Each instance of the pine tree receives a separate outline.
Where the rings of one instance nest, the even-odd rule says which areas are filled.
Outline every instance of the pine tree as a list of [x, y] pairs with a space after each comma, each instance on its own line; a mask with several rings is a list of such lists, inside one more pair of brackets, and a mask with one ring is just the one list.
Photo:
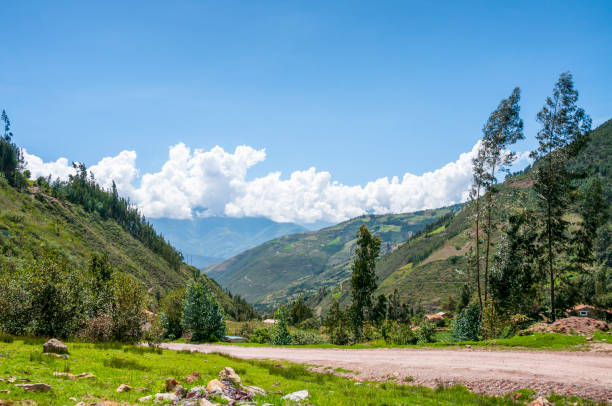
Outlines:
[[329, 312], [323, 322], [332, 343], [338, 345], [346, 345], [349, 341], [349, 336], [347, 327], [348, 323], [346, 312], [341, 309], [338, 301], [334, 299]]
[[365, 224], [362, 224], [357, 234], [357, 247], [355, 251], [356, 255], [352, 268], [352, 277], [351, 281], [352, 293], [352, 306], [351, 310], [354, 338], [357, 343], [361, 338], [363, 329], [363, 325], [367, 314], [372, 308], [372, 295], [377, 286], [376, 282], [375, 267], [375, 261], [379, 254], [381, 242], [380, 238], [371, 234]]
[[567, 211], [574, 188], [572, 184], [572, 176], [566, 165], [567, 159], [576, 155], [585, 142], [591, 127], [591, 119], [576, 103], [578, 99], [578, 93], [574, 88], [573, 79], [571, 73], [563, 73], [555, 85], [552, 96], [547, 98], [544, 107], [536, 116], [541, 128], [536, 136], [539, 146], [530, 156], [537, 159], [534, 188], [537, 196], [538, 216], [541, 226], [539, 241], [544, 246], [546, 268], [550, 284], [550, 304], [552, 321], [556, 319], [555, 294], [555, 281], [563, 266], [560, 256], [567, 251], [568, 242], [566, 221], [563, 217]]

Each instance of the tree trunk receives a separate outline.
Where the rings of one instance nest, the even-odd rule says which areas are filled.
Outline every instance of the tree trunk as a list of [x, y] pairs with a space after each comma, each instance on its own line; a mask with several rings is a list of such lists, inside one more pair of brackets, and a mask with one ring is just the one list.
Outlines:
[[479, 237], [479, 230], [480, 210], [479, 206], [480, 200], [479, 201], [480, 196], [478, 191], [476, 201], [476, 233], [475, 237], [476, 251], [476, 276], [478, 296], [479, 300], [480, 312], [480, 318], [483, 310], [483, 304], [481, 291], [480, 274], [480, 260]]

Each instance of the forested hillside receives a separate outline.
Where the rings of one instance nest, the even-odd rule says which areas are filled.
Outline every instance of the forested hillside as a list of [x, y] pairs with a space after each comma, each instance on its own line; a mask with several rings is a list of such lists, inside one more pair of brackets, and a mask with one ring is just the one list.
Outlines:
[[[376, 267], [378, 286], [375, 295], [391, 296], [396, 290], [400, 300], [415, 311], [431, 311], [441, 308], [452, 310], [456, 301], [460, 299], [462, 288], [466, 283], [470, 274], [470, 257], [473, 253], [473, 241], [474, 231], [472, 217], [474, 208], [469, 203], [453, 217], [440, 221], [436, 228], [430, 232], [422, 234], [401, 245], [398, 249], [380, 258]], [[568, 168], [583, 175], [575, 181], [579, 187], [580, 193], [584, 193], [587, 187], [595, 179], [600, 179], [602, 186], [602, 190], [609, 204], [612, 198], [612, 119], [591, 132], [588, 142], [578, 155], [568, 162]], [[499, 196], [500, 206], [505, 208], [506, 213], [501, 213], [502, 217], [514, 209], [533, 209], [535, 205], [535, 193], [533, 189], [534, 170], [529, 166], [523, 171], [508, 177], [499, 187]], [[350, 301], [350, 280], [346, 279], [332, 289], [309, 298], [309, 303], [320, 312], [328, 310], [334, 298], [347, 305]], [[603, 283], [612, 283], [610, 272], [612, 265], [612, 224], [609, 220], [607, 225], [602, 232], [603, 245], [597, 254], [608, 269], [608, 277]], [[497, 253], [501, 235], [499, 228], [492, 233], [493, 253]], [[578, 221], [578, 207], [573, 207], [574, 213], [569, 220]]]
[[423, 229], [426, 225], [460, 209], [460, 205], [436, 210], [428, 210], [407, 214], [385, 215], [366, 215], [317, 231], [291, 235], [269, 241], [219, 264], [209, 268], [205, 271], [223, 286], [243, 296], [251, 302], [264, 309], [272, 309], [276, 304], [286, 302], [300, 293], [311, 294], [335, 285], [350, 276], [350, 266], [353, 258], [357, 232], [360, 225], [365, 223], [373, 232], [381, 237], [383, 243], [381, 249], [383, 253], [391, 252], [414, 234]]

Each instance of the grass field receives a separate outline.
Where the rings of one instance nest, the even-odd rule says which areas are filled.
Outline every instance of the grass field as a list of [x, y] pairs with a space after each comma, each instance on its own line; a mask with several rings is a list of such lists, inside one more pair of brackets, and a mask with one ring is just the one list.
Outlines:
[[[41, 355], [41, 345], [43, 340], [29, 339], [24, 340], [16, 339], [12, 342], [0, 342], [0, 378], [11, 377], [49, 384], [54, 390], [44, 393], [29, 393], [5, 381], [0, 381], [0, 390], [7, 390], [11, 393], [0, 393], [0, 404], [30, 400], [39, 405], [61, 405], [77, 403], [71, 397], [89, 404], [102, 399], [135, 404], [140, 397], [164, 391], [165, 377], [175, 377], [187, 388], [206, 384], [211, 379], [216, 378], [220, 370], [227, 366], [233, 367], [246, 385], [254, 385], [264, 388], [269, 395], [256, 397], [257, 404], [270, 403], [277, 405], [292, 404], [280, 398], [285, 394], [305, 389], [310, 392], [309, 405], [405, 405], [409, 404], [430, 405], [505, 405], [516, 404], [510, 395], [503, 398], [477, 395], [460, 386], [435, 389], [391, 383], [367, 382], [359, 383], [330, 374], [316, 374], [307, 370], [306, 366], [275, 362], [239, 360], [220, 355], [160, 350], [117, 344], [106, 344], [68, 343], [70, 358], [66, 360]], [[91, 372], [96, 378], [73, 380], [54, 376], [53, 372], [67, 372], [75, 374]], [[558, 397], [556, 404], [595, 404], [588, 401]], [[197, 370], [202, 377], [188, 385], [182, 378]], [[119, 393], [115, 390], [121, 383], [143, 390]]]

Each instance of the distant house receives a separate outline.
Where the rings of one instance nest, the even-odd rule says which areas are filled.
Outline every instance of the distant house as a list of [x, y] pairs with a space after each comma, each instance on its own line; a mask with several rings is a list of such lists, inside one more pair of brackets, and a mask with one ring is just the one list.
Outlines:
[[428, 321], [432, 321], [443, 320], [448, 318], [452, 318], [453, 316], [452, 314], [444, 312], [439, 312], [435, 314], [426, 314], [424, 318]]
[[612, 321], [612, 310], [604, 309], [589, 305], [580, 304], [578, 305], [566, 310], [567, 315], [570, 316], [587, 317], [600, 320], [608, 321]]
[[266, 324], [276, 324], [277, 322], [277, 320], [273, 319], [267, 319], [263, 320], [263, 323]]

